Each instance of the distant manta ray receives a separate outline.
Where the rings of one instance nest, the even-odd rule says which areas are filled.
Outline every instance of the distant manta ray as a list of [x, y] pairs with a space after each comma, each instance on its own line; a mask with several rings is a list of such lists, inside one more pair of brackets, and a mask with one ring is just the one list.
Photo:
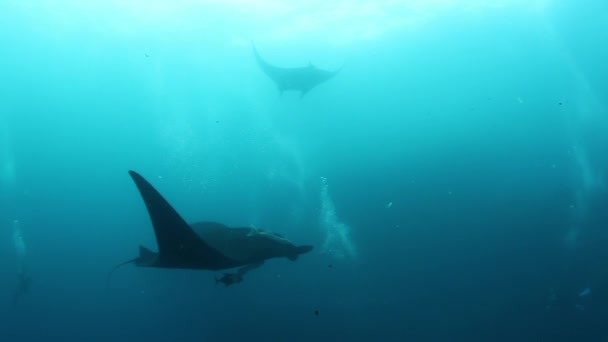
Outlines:
[[308, 66], [302, 67], [298, 67], [286, 68], [274, 66], [265, 61], [258, 52], [254, 44], [252, 44], [253, 51], [258, 65], [267, 76], [275, 82], [281, 94], [285, 91], [293, 90], [300, 91], [301, 98], [312, 89], [322, 83], [334, 77], [342, 68], [335, 71], [327, 71], [316, 67], [310, 62]]
[[277, 233], [251, 228], [232, 228], [216, 222], [199, 222], [189, 225], [169, 203], [149, 182], [136, 172], [129, 171], [146, 205], [154, 230], [158, 246], [158, 253], [154, 252], [143, 246], [139, 246], [139, 256], [114, 267], [108, 276], [108, 283], [113, 272], [121, 266], [131, 263], [141, 267], [146, 267], [182, 269], [219, 270], [241, 267], [237, 274], [242, 281], [242, 275], [250, 270], [261, 266], [267, 259], [284, 257], [295, 261], [300, 254], [307, 253], [312, 250], [314, 246], [307, 245], [297, 246]]

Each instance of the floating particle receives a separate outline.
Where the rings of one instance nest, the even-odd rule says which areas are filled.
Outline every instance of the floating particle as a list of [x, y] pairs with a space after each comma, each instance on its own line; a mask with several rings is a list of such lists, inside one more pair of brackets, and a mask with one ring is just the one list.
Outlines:
[[317, 316], [318, 318], [319, 314], [319, 310], [315, 310], [314, 312], [315, 316]]
[[389, 208], [391, 208], [393, 204], [393, 202], [389, 202], [386, 207]]
[[584, 288], [578, 295], [580, 297], [585, 297], [590, 295], [591, 293], [591, 289], [587, 287], [588, 288]]

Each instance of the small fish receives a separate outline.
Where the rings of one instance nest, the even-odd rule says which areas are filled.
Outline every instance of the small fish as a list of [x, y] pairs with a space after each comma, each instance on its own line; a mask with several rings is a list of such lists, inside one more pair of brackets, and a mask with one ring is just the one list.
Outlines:
[[234, 284], [242, 282], [243, 278], [241, 274], [235, 273], [224, 273], [222, 277], [218, 278], [216, 277], [215, 279], [216, 283], [221, 283], [225, 285], [226, 287]]

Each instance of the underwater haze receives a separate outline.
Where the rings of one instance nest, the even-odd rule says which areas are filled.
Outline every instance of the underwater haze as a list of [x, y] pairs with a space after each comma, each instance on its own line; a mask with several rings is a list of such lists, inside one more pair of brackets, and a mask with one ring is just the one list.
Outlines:
[[[0, 12], [0, 341], [608, 341], [608, 3], [604, 0], [401, 0], [326, 0], [38, 1], [2, 0]], [[270, 260], [230, 287], [215, 281], [224, 271], [121, 267], [106, 284], [107, 273], [116, 265], [137, 256], [139, 244], [158, 250], [152, 223], [128, 171], [133, 169], [146, 177], [189, 223], [203, 220], [276, 232], [297, 243], [315, 245], [313, 250], [294, 261], [283, 258]], [[281, 91], [256, 60], [252, 44], [267, 63], [277, 67], [340, 72], [307, 92]]]

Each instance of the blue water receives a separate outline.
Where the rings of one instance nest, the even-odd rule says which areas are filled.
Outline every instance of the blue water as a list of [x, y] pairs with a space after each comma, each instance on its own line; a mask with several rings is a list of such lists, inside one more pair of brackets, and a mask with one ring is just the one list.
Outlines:
[[[604, 1], [403, 1], [210, 1], [206, 2], [98, 1], [3, 1], [0, 7], [0, 341], [608, 341], [608, 115], [608, 4]], [[294, 261], [275, 259], [248, 274], [243, 282], [230, 287], [218, 286], [213, 279], [219, 272], [126, 267], [119, 269], [106, 289], [106, 274], [115, 264], [135, 257], [140, 243], [157, 250], [150, 219], [127, 170], [136, 170], [150, 180], [188, 221], [212, 220], [235, 226], [250, 226], [275, 231], [300, 244], [313, 244], [316, 249]], [[270, 63], [281, 66], [315, 66], [342, 72], [302, 97], [293, 91], [281, 94], [255, 63], [250, 40]], [[30, 289], [16, 297], [24, 271], [31, 277]]]

